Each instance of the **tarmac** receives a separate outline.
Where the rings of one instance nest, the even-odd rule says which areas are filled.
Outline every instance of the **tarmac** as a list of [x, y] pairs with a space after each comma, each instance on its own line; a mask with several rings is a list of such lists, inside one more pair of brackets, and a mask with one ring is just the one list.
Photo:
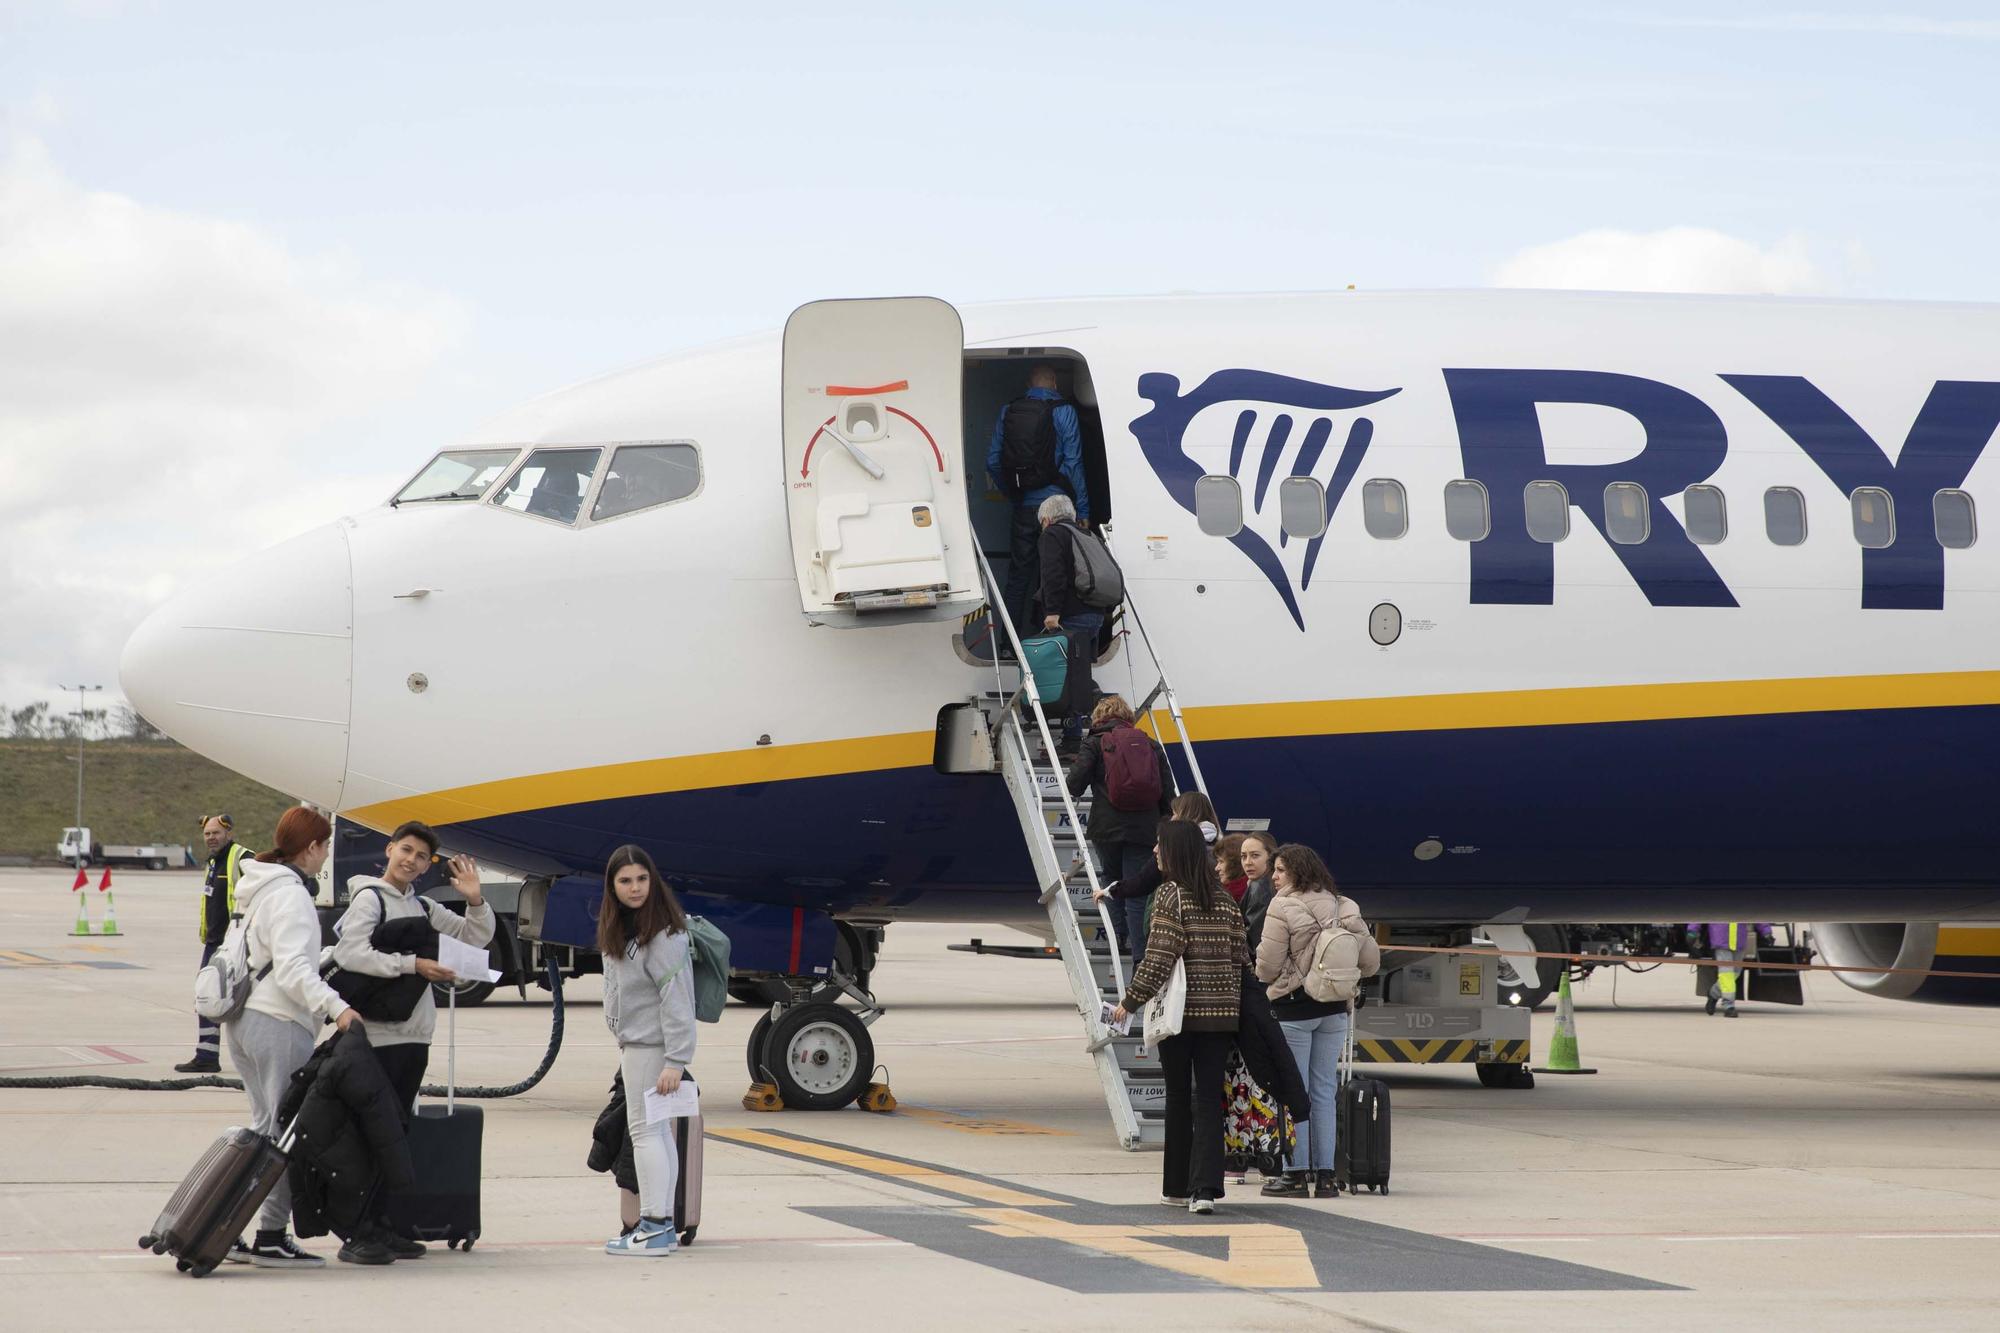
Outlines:
[[[1241, 1186], [1207, 1219], [1159, 1205], [1158, 1153], [1118, 1150], [1057, 964], [947, 953], [946, 944], [1003, 930], [904, 925], [891, 929], [874, 984], [888, 1011], [872, 1031], [900, 1112], [745, 1112], [743, 1046], [757, 1011], [736, 1006], [701, 1034], [708, 1163], [699, 1240], [670, 1260], [614, 1260], [599, 1248], [616, 1229], [616, 1190], [583, 1161], [616, 1060], [593, 977], [567, 986], [568, 1037], [550, 1077], [525, 1096], [487, 1102], [480, 1242], [388, 1268], [280, 1272], [228, 1266], [197, 1282], [134, 1244], [200, 1151], [247, 1108], [237, 1091], [0, 1090], [0, 1327], [21, 1330], [255, 1328], [318, 1322], [547, 1330], [729, 1321], [735, 1327], [1027, 1329], [1061, 1322], [1110, 1329], [1604, 1329], [1693, 1327], [1991, 1329], [2000, 1285], [2000, 1013], [1876, 1001], [1814, 975], [1802, 1010], [1750, 1005], [1736, 1022], [1704, 1017], [1686, 968], [1598, 975], [1578, 992], [1578, 1036], [1593, 1077], [1541, 1077], [1533, 1090], [1484, 1090], [1466, 1068], [1376, 1068], [1393, 1090], [1393, 1192], [1320, 1202], [1268, 1202]], [[119, 938], [72, 938], [71, 872], [0, 869], [0, 1076], [85, 1072], [161, 1078], [192, 1052], [195, 876], [116, 872]], [[550, 1000], [532, 987], [457, 1014], [459, 1080], [504, 1085], [531, 1071], [548, 1041]], [[1554, 1023], [1546, 1012], [1533, 1025], [1538, 1061]]]

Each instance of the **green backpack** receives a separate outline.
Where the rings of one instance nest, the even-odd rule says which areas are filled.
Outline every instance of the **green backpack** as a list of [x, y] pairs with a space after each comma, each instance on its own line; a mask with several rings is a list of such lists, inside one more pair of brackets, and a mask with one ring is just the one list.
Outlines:
[[731, 943], [726, 933], [703, 917], [689, 915], [687, 925], [694, 968], [693, 980], [696, 1014], [698, 1021], [712, 1023], [720, 1021], [727, 1003], [730, 972]]

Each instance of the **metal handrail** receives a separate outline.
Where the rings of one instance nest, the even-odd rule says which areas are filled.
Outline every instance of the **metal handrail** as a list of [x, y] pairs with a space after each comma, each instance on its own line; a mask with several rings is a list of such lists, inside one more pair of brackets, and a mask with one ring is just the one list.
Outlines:
[[[1038, 779], [1038, 770], [1020, 718], [1019, 700], [1023, 694], [1033, 703], [1036, 722], [1047, 753], [1054, 756], [1056, 749], [1032, 670], [985, 553], [974, 545], [986, 591], [990, 619], [1004, 628], [1022, 676], [1022, 689], [1005, 700], [1006, 719], [1014, 725], [1031, 780]], [[1128, 990], [1116, 930], [1101, 894], [1102, 889], [1094, 862], [1085, 845], [1082, 822], [1060, 766], [1054, 766], [1057, 787], [1070, 826], [1074, 831], [1094, 904], [1103, 926], [1113, 973], [1121, 998]], [[1099, 1012], [1086, 1015], [1095, 1039], [1109, 1032]], [[996, 649], [994, 656], [996, 692], [1005, 696], [1000, 657]], [[1067, 872], [1060, 869], [1055, 892], [1066, 892]], [[1053, 840], [1048, 840], [1049, 851], [1054, 854]], [[1047, 839], [1045, 825], [1037, 825]], [[1041, 784], [1035, 782], [1038, 798]]]
[[1163, 693], [1176, 733], [1177, 741], [1187, 761], [1196, 789], [1208, 795], [1208, 789], [1179, 700], [1164, 663], [1155, 649], [1128, 588], [1124, 608], [1159, 675], [1159, 684], [1147, 697], [1146, 711], [1151, 714], [1151, 700]]

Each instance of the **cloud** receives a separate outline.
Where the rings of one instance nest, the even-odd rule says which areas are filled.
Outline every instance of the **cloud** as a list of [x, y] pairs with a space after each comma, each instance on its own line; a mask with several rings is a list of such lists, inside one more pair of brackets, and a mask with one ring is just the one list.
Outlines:
[[1775, 14], [1736, 16], [1658, 15], [1632, 15], [1620, 20], [1641, 26], [1775, 32], [1800, 32], [1962, 38], [2000, 40], [2000, 20], [1964, 19], [1944, 19], [1902, 13], [1836, 14], [1817, 11], [1800, 11]]
[[120, 195], [88, 190], [66, 177], [36, 140], [18, 137], [0, 148], [0, 702], [47, 697], [57, 680], [88, 679], [115, 689], [118, 653], [129, 630], [178, 581], [381, 497], [392, 480], [347, 469], [324, 445], [336, 426], [413, 389], [456, 341], [463, 318], [449, 299], [366, 280], [338, 256], [302, 256], [255, 226], [152, 207]]
[[1523, 249], [1502, 263], [1493, 274], [1494, 287], [1745, 294], [1809, 294], [1828, 290], [1834, 284], [1798, 236], [1789, 236], [1768, 247], [1707, 228], [1677, 227], [1644, 233], [1604, 229], [1588, 231], [1561, 241]]

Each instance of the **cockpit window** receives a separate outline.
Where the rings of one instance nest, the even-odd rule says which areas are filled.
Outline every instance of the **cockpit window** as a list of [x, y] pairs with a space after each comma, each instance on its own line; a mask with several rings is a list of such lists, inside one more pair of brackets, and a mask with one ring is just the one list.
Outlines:
[[535, 449], [524, 463], [493, 496], [491, 504], [570, 525], [577, 518], [603, 451], [597, 448]]
[[619, 446], [614, 452], [605, 479], [591, 511], [594, 522], [688, 498], [700, 488], [700, 456], [695, 445], [684, 443]]
[[443, 501], [477, 500], [520, 453], [514, 449], [445, 451], [436, 456], [393, 500], [397, 504], [436, 500]]

